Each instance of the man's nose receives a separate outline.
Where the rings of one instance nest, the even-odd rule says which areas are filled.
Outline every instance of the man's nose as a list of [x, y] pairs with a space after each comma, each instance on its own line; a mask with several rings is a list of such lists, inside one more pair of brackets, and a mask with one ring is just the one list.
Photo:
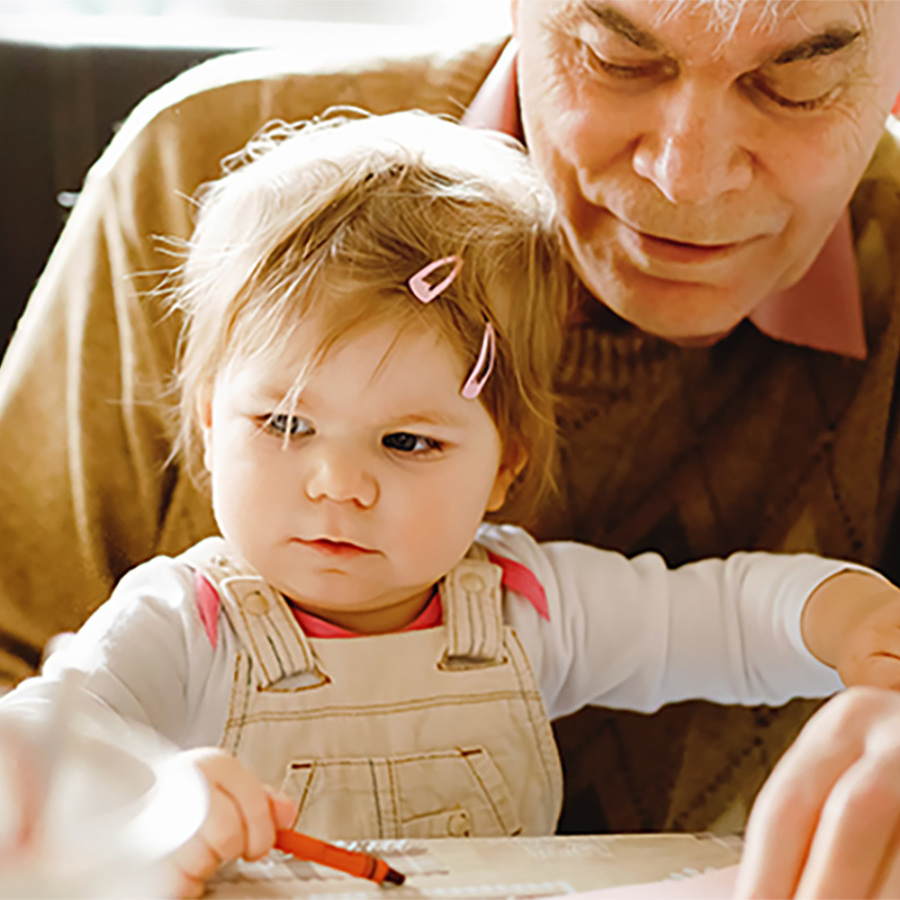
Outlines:
[[328, 500], [339, 503], [352, 503], [361, 508], [368, 508], [374, 505], [379, 496], [379, 486], [375, 475], [364, 465], [363, 454], [347, 449], [331, 447], [323, 447], [317, 451], [309, 461], [309, 466], [306, 472], [304, 488], [308, 498], [315, 502]]
[[706, 91], [691, 83], [681, 83], [659, 98], [655, 108], [655, 121], [644, 127], [633, 152], [632, 165], [638, 175], [652, 182], [672, 204], [708, 205], [723, 194], [747, 189], [753, 178], [754, 159], [752, 153], [742, 145], [741, 116], [748, 113], [732, 106], [740, 99], [711, 90]]

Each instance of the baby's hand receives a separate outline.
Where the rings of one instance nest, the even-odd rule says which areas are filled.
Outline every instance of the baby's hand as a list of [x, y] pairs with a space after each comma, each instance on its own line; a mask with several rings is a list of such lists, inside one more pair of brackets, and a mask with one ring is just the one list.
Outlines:
[[205, 821], [195, 836], [175, 853], [174, 861], [179, 873], [179, 881], [176, 887], [177, 897], [194, 898], [203, 895], [205, 881], [225, 862], [241, 857], [248, 860], [259, 859], [272, 849], [277, 830], [291, 828], [297, 816], [297, 807], [292, 801], [273, 792], [229, 754], [217, 748], [202, 748], [185, 752], [184, 756], [196, 765], [205, 777], [209, 788], [209, 809]]
[[862, 572], [848, 571], [829, 578], [812, 593], [803, 612], [802, 623], [803, 636], [810, 651], [822, 661], [835, 668], [846, 686], [872, 686], [900, 689], [900, 590], [885, 580]]

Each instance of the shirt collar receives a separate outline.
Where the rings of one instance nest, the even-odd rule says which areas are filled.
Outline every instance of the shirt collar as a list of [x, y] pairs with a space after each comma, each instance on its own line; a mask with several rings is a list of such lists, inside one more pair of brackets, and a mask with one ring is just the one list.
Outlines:
[[[365, 636], [360, 633], [349, 630], [313, 614], [302, 610], [291, 603], [290, 608], [294, 616], [307, 636], [315, 638], [347, 638]], [[442, 607], [437, 591], [434, 591], [430, 599], [412, 621], [398, 631], [403, 632], [421, 630], [436, 627], [442, 624]]]
[[[866, 347], [863, 317], [852, 238], [849, 210], [845, 210], [811, 267], [796, 284], [765, 299], [749, 316], [750, 321], [763, 333], [776, 340], [859, 359], [866, 358]], [[463, 125], [496, 130], [524, 141], [519, 110], [516, 73], [517, 46], [515, 40], [509, 40], [462, 118]]]
[[[550, 617], [548, 601], [543, 586], [529, 568], [514, 560], [489, 551], [488, 556], [490, 562], [501, 569], [501, 584], [507, 590], [518, 594], [530, 603], [541, 617], [549, 621]], [[290, 603], [291, 611], [303, 630], [311, 638], [336, 638], [359, 637], [360, 633], [351, 631], [305, 611]], [[414, 619], [398, 631], [402, 632], [429, 629], [443, 624], [443, 607], [440, 590], [436, 588], [424, 607]]]

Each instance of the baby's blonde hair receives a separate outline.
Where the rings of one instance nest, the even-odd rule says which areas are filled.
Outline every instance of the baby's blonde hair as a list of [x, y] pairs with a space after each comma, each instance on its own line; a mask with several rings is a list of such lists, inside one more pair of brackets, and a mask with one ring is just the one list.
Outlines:
[[[374, 117], [342, 109], [310, 123], [273, 126], [227, 163], [225, 176], [203, 189], [197, 223], [172, 299], [187, 316], [179, 349], [180, 431], [177, 444], [194, 476], [201, 477], [199, 399], [211, 396], [216, 377], [228, 363], [283, 350], [299, 320], [312, 315], [322, 335], [321, 349], [299, 374], [286, 404], [294, 401], [311, 369], [336, 345], [384, 323], [435, 332], [448, 342], [468, 371], [475, 364], [488, 319], [496, 331], [496, 364], [479, 397], [496, 425], [508, 463], [527, 455], [528, 462], [503, 509], [503, 516], [527, 523], [553, 486], [556, 455], [553, 378], [572, 279], [559, 248], [551, 200], [521, 148], [510, 139], [414, 111]], [[406, 281], [428, 263], [453, 254], [459, 255], [463, 266], [452, 284], [427, 306], [414, 297]]]

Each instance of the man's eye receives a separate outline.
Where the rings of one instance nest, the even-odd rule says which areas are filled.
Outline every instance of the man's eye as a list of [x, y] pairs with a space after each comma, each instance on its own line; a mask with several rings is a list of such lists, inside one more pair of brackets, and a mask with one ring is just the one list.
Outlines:
[[779, 106], [788, 110], [813, 111], [825, 105], [835, 96], [839, 83], [832, 71], [822, 66], [817, 66], [810, 63], [796, 63], [797, 68], [786, 66], [784, 71], [772, 77], [758, 73], [747, 79], [746, 85]]
[[294, 437], [312, 433], [312, 428], [308, 422], [299, 416], [294, 416], [286, 414], [274, 414], [265, 418], [264, 422], [264, 426], [267, 431], [281, 437]]
[[581, 42], [581, 55], [589, 67], [617, 80], [632, 80], [648, 77], [661, 76], [667, 74], [669, 67], [666, 60], [655, 59], [625, 64], [615, 63], [605, 58], [587, 43]]
[[406, 432], [390, 433], [382, 438], [382, 443], [385, 448], [406, 454], [425, 454], [435, 452], [442, 448], [442, 444], [434, 439]]
[[754, 89], [768, 100], [780, 107], [788, 110], [805, 111], [814, 111], [825, 105], [833, 93], [830, 91], [818, 96], [802, 99], [797, 99], [780, 93], [767, 83], [760, 81], [754, 84]]
[[655, 73], [658, 69], [654, 66], [649, 64], [643, 65], [626, 65], [616, 64], [595, 56], [595, 63], [603, 72], [612, 77], [623, 80], [630, 80], [645, 77]]

